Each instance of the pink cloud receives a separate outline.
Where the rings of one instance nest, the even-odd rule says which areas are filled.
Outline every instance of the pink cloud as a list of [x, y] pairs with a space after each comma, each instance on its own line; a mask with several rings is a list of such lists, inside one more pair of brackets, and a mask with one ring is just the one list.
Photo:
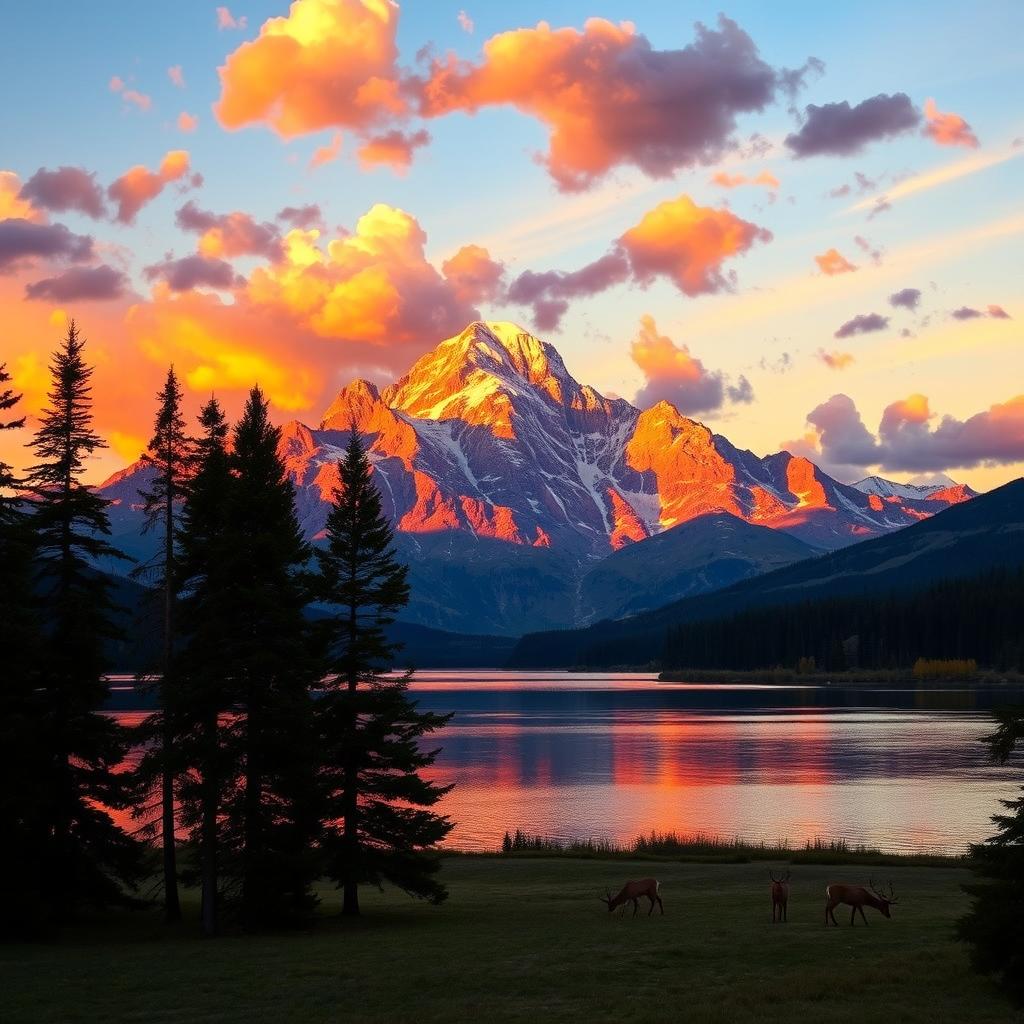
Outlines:
[[924, 134], [940, 145], [947, 146], [960, 146], [976, 148], [979, 142], [967, 121], [959, 115], [951, 112], [939, 112], [934, 100], [930, 98], [926, 101], [924, 110], [925, 118]]
[[178, 129], [184, 133], [192, 133], [198, 128], [198, 117], [187, 112], [183, 111], [179, 114], [176, 122]]
[[508, 301], [532, 305], [534, 321], [538, 329], [554, 330], [568, 308], [568, 300], [595, 294], [626, 280], [645, 287], [661, 276], [672, 281], [680, 291], [691, 297], [732, 288], [733, 275], [722, 268], [726, 260], [742, 254], [756, 242], [772, 240], [772, 233], [723, 209], [700, 207], [684, 194], [674, 200], [665, 201], [646, 213], [638, 223], [617, 239], [608, 253], [577, 271], [522, 272], [508, 289]]
[[487, 249], [477, 245], [470, 244], [462, 247], [450, 258], [442, 263], [442, 271], [445, 277], [452, 285], [458, 298], [462, 301], [475, 304], [496, 299], [500, 293], [505, 268], [502, 263], [491, 258]]
[[764, 109], [780, 89], [791, 91], [798, 86], [803, 72], [779, 72], [763, 62], [751, 38], [734, 22], [721, 16], [716, 29], [697, 24], [695, 41], [681, 50], [656, 50], [628, 21], [617, 24], [601, 18], [589, 18], [582, 29], [552, 28], [547, 22], [498, 34], [485, 42], [479, 62], [464, 61], [453, 54], [433, 62], [428, 79], [421, 83], [421, 113], [430, 118], [456, 111], [472, 113], [489, 106], [511, 106], [542, 121], [550, 133], [544, 162], [561, 190], [585, 189], [616, 166], [635, 165], [652, 177], [669, 177], [679, 169], [714, 160], [728, 147], [738, 115]]
[[219, 30], [244, 30], [247, 26], [247, 16], [243, 16], [235, 18], [228, 7], [224, 6], [216, 7], [217, 26]]
[[169, 183], [185, 176], [189, 170], [189, 153], [183, 150], [173, 150], [165, 155], [157, 172], [151, 171], [141, 164], [132, 167], [108, 187], [107, 196], [117, 204], [116, 220], [129, 225], [143, 206], [158, 196]]
[[108, 301], [121, 298], [127, 289], [127, 277], [123, 272], [104, 264], [96, 267], [73, 267], [54, 277], [43, 279], [27, 285], [25, 290], [26, 298], [32, 300], [43, 300], [60, 303], [90, 301]]
[[[701, 360], [693, 356], [686, 345], [673, 342], [668, 336], [659, 334], [653, 316], [643, 315], [638, 333], [631, 344], [630, 353], [632, 359], [644, 375], [646, 382], [633, 400], [639, 408], [647, 408], [661, 401], [667, 401], [684, 414], [707, 412], [720, 408], [725, 400], [726, 390], [724, 375], [720, 372], [707, 370]], [[747, 378], [741, 378], [739, 388], [728, 389], [734, 401], [751, 401], [753, 396]]]
[[176, 224], [183, 230], [200, 233], [199, 250], [203, 256], [232, 258], [247, 255], [261, 255], [272, 260], [280, 259], [282, 239], [279, 229], [273, 223], [258, 223], [247, 213], [238, 210], [228, 214], [217, 214], [199, 209], [194, 202], [190, 201], [176, 212]]
[[308, 169], [312, 170], [331, 162], [337, 159], [341, 152], [342, 147], [343, 137], [341, 132], [336, 132], [329, 143], [316, 149], [311, 158], [308, 165]]
[[81, 168], [62, 166], [54, 172], [41, 167], [26, 183], [20, 193], [21, 197], [30, 201], [37, 207], [57, 212], [76, 211], [97, 219], [104, 216], [106, 211], [102, 190], [96, 181], [96, 175]]
[[862, 468], [876, 465], [887, 471], [920, 472], [941, 471], [985, 465], [1008, 464], [1024, 460], [1024, 395], [1020, 395], [961, 420], [949, 415], [939, 417], [933, 413], [927, 397], [919, 393], [889, 404], [882, 415], [876, 436], [868, 431], [852, 400], [840, 393], [810, 412], [808, 420], [815, 432], [820, 455], [827, 463]]
[[380, 165], [387, 165], [398, 173], [404, 173], [411, 165], [416, 149], [428, 145], [431, 137], [427, 131], [421, 130], [408, 134], [398, 130], [393, 130], [384, 134], [371, 137], [358, 148], [359, 164], [365, 169]]
[[173, 85], [178, 88], [185, 88], [185, 81], [181, 65], [175, 65], [168, 68], [168, 76]]

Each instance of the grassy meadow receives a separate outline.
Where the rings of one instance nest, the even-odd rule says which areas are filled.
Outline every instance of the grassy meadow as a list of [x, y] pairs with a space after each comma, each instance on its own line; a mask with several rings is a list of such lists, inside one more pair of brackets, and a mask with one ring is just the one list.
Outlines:
[[[970, 973], [965, 949], [952, 938], [953, 923], [967, 905], [959, 886], [969, 875], [962, 867], [885, 867], [900, 899], [890, 921], [869, 910], [870, 926], [850, 928], [848, 911], [836, 910], [841, 928], [823, 927], [823, 889], [829, 880], [866, 881], [872, 868], [795, 864], [787, 925], [771, 925], [767, 873], [774, 863], [678, 863], [567, 857], [447, 857], [442, 870], [451, 895], [444, 906], [428, 907], [394, 891], [365, 890], [362, 920], [342, 920], [334, 890], [324, 888], [320, 920], [309, 930], [204, 941], [197, 938], [195, 893], [186, 893], [186, 923], [167, 930], [153, 911], [111, 915], [78, 925], [53, 944], [0, 947], [0, 989], [4, 1024], [101, 1021], [147, 1024], [225, 1022], [489, 1022], [709, 1022], [766, 1021], [1008, 1022], [1019, 1019], [988, 980]], [[666, 916], [610, 915], [596, 897], [626, 880], [654, 874], [661, 882]]]

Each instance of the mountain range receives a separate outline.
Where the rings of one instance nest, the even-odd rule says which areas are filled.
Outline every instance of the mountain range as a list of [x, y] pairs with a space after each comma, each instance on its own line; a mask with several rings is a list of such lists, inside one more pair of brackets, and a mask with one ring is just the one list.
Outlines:
[[[396, 528], [398, 552], [411, 566], [412, 599], [405, 618], [438, 629], [511, 636], [548, 627], [572, 626], [638, 611], [734, 582], [819, 553], [906, 527], [974, 495], [961, 485], [913, 488], [870, 477], [855, 486], [838, 482], [806, 459], [783, 451], [761, 457], [737, 447], [664, 401], [642, 411], [622, 398], [608, 398], [573, 379], [555, 348], [510, 322], [475, 322], [419, 359], [400, 380], [382, 389], [362, 379], [343, 387], [315, 426], [295, 421], [283, 425], [280, 451], [295, 488], [300, 521], [310, 539], [322, 536], [330, 496], [338, 481], [337, 464], [352, 428], [363, 434], [386, 513]], [[110, 501], [115, 540], [131, 554], [144, 556], [153, 539], [142, 536], [139, 492], [150, 472], [138, 462], [107, 480], [100, 490]]]
[[[730, 620], [747, 611], [805, 602], [869, 596], [880, 599], [887, 595], [912, 592], [940, 582], [971, 580], [991, 570], [1013, 570], [1024, 565], [1024, 479], [1018, 479], [901, 531], [814, 557], [697, 597], [687, 598], [629, 618], [602, 622], [588, 628], [524, 635], [509, 660], [509, 667], [544, 667], [583, 664], [594, 666], [659, 660], [668, 628], [682, 624]], [[893, 634], [899, 634], [899, 623], [893, 623]]]

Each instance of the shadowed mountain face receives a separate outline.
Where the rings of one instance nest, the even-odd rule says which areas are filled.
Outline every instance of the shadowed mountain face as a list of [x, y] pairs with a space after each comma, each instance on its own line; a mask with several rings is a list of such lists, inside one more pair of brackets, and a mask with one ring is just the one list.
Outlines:
[[908, 592], [945, 580], [974, 577], [990, 569], [1013, 569], [1024, 564], [1024, 479], [1019, 479], [897, 533], [793, 564], [697, 598], [690, 597], [619, 622], [606, 622], [584, 629], [529, 635], [520, 639], [509, 664], [518, 667], [575, 665], [598, 649], [612, 651], [609, 663], [627, 662], [640, 663], [659, 658], [669, 626], [730, 618], [748, 610], [825, 599]]
[[[364, 435], [386, 512], [400, 534], [402, 553], [413, 563], [413, 614], [417, 621], [440, 628], [515, 633], [545, 625], [573, 625], [607, 612], [617, 601], [588, 600], [585, 579], [599, 589], [615, 588], [615, 575], [587, 576], [598, 560], [705, 516], [725, 516], [796, 538], [819, 549], [833, 549], [919, 521], [968, 494], [878, 495], [837, 482], [805, 459], [781, 452], [760, 459], [662, 402], [642, 412], [623, 399], [610, 400], [572, 378], [556, 350], [511, 323], [474, 323], [421, 358], [403, 378], [381, 391], [367, 381], [355, 381], [339, 393], [315, 429], [295, 420], [283, 427], [282, 453], [295, 486], [301, 523], [313, 539], [323, 531], [329, 498], [338, 481], [336, 464], [353, 425]], [[666, 599], [731, 581], [724, 566], [705, 571], [677, 534], [658, 557], [681, 558], [679, 578], [662, 572]], [[131, 550], [138, 550], [138, 489], [146, 471], [135, 466], [108, 481], [103, 492], [116, 501], [115, 534]], [[778, 563], [780, 539], [764, 532], [765, 551], [744, 560], [755, 572]], [[659, 603], [655, 586], [640, 601]], [[622, 585], [628, 585], [630, 570], [622, 569]], [[759, 547], [750, 535], [745, 551]], [[734, 579], [751, 573], [735, 567]]]

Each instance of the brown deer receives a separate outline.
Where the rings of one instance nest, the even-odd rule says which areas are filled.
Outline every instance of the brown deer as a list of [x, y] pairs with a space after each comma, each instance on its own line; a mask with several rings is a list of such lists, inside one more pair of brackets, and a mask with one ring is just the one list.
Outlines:
[[825, 925], [828, 926], [830, 918], [833, 924], [838, 925], [834, 915], [834, 908], [841, 904], [849, 905], [851, 909], [851, 926], [855, 925], [855, 917], [858, 910], [865, 926], [868, 922], [864, 914], [864, 905], [870, 906], [878, 910], [887, 918], [891, 917], [890, 907], [897, 902], [892, 883], [889, 883], [888, 895], [884, 895], [877, 890], [872, 880], [868, 887], [858, 886], [834, 882], [826, 887]]
[[791, 872], [787, 870], [786, 874], [780, 878], [776, 878], [773, 872], [769, 872], [771, 883], [772, 923], [776, 923], [776, 914], [780, 923], [788, 921], [787, 909], [789, 890], [789, 880], [791, 876]]
[[598, 897], [601, 901], [607, 904], [609, 912], [631, 900], [633, 905], [633, 917], [638, 912], [638, 898], [646, 896], [650, 902], [649, 915], [653, 912], [655, 902], [659, 907], [663, 916], [664, 912], [663, 903], [659, 893], [660, 884], [655, 878], [647, 878], [642, 880], [627, 882], [616, 896], [612, 897], [609, 890], [606, 897]]

